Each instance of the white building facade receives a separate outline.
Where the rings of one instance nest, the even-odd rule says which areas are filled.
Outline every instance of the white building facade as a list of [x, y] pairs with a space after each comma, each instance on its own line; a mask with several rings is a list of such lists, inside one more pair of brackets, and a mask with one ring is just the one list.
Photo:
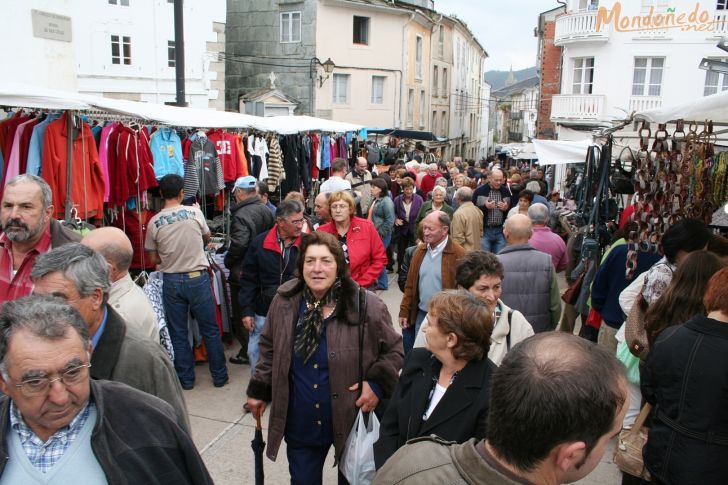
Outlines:
[[727, 7], [725, 0], [713, 0], [697, 3], [693, 0], [677, 0], [670, 2], [663, 0], [618, 1], [610, 0], [568, 0], [566, 13], [557, 17], [554, 44], [563, 47], [561, 94], [553, 97], [551, 120], [555, 122], [557, 135], [561, 139], [585, 138], [583, 133], [575, 133], [573, 129], [584, 130], [626, 117], [629, 113], [688, 101], [728, 88], [728, 75], [707, 72], [697, 67], [703, 57], [722, 58], [728, 55], [715, 46], [722, 35], [728, 35]]
[[[13, 22], [8, 22], [0, 36], [9, 47], [3, 57], [9, 56], [15, 73], [12, 78], [48, 88], [65, 89], [93, 95], [157, 103], [176, 101], [174, 49], [174, 3], [170, 0], [28, 0], [21, 2], [7, 2]], [[203, 2], [184, 2], [185, 65], [186, 100], [191, 107], [224, 109], [224, 62], [220, 62], [219, 53], [224, 51], [225, 0], [210, 0]], [[38, 24], [51, 31], [55, 28], [67, 31], [54, 39], [39, 37], [35, 30]]]

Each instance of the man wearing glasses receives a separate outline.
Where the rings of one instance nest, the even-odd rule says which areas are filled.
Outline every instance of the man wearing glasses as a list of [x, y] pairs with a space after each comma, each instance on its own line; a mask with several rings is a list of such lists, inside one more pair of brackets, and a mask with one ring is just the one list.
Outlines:
[[155, 483], [206, 484], [212, 481], [190, 437], [184, 430], [172, 407], [162, 400], [117, 382], [90, 380], [90, 346], [88, 329], [79, 312], [59, 298], [34, 295], [4, 304], [0, 319], [0, 389], [7, 395], [0, 399], [0, 457], [0, 484], [41, 483], [74, 483], [95, 484], [118, 483]]
[[243, 262], [239, 302], [242, 309], [243, 324], [250, 334], [247, 350], [251, 368], [251, 375], [253, 374], [259, 357], [258, 345], [270, 304], [280, 285], [293, 277], [301, 239], [301, 234], [304, 221], [303, 208], [297, 200], [284, 200], [279, 205], [276, 212], [276, 224], [268, 231], [258, 235], [250, 245]]

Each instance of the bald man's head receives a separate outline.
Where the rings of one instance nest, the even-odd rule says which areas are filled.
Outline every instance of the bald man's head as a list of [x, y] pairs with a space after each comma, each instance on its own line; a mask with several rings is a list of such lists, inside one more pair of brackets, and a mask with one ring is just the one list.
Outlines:
[[507, 242], [509, 245], [516, 244], [526, 244], [532, 235], [532, 224], [528, 216], [521, 214], [517, 214], [508, 218], [505, 222], [503, 231]]
[[127, 274], [132, 261], [133, 253], [132, 245], [126, 234], [120, 229], [113, 227], [103, 227], [90, 232], [82, 239], [81, 243], [90, 248], [98, 252], [109, 262], [110, 272], [109, 276], [112, 283], [122, 278]]

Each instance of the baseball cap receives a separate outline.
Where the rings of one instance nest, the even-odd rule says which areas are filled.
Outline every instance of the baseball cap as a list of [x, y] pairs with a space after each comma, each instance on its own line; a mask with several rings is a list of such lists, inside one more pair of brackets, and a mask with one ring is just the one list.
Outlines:
[[255, 177], [251, 176], [246, 176], [238, 178], [235, 182], [234, 189], [252, 189], [256, 188], [257, 181]]

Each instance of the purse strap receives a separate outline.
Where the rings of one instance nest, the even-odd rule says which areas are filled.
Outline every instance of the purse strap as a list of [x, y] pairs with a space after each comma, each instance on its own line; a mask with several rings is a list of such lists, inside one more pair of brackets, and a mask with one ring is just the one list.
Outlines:
[[367, 304], [367, 290], [360, 286], [358, 292], [358, 300], [359, 322], [358, 327], [359, 337], [358, 348], [359, 352], [358, 357], [358, 368], [359, 372], [358, 389], [358, 397], [360, 397], [362, 392], [364, 376], [363, 361], [364, 332]]
[[639, 433], [645, 422], [652, 409], [652, 404], [648, 403], [645, 403], [640, 412], [640, 413], [633, 424], [629, 434], [635, 436]]

